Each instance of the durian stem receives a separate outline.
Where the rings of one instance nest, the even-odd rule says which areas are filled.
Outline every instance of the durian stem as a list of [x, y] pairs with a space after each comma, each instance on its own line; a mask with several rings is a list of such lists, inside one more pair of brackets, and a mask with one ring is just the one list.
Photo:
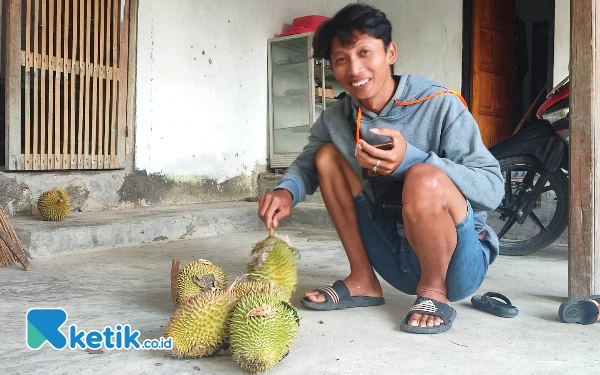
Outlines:
[[238, 282], [243, 278], [251, 274], [244, 274], [238, 277], [230, 284], [226, 290], [226, 293], [230, 293]]
[[236, 284], [245, 276], [243, 275], [234, 280], [226, 290], [226, 293], [230, 293], [233, 289]]
[[11, 252], [17, 259], [21, 264], [26, 271], [31, 269], [31, 265], [24, 255], [22, 254], [12, 240], [4, 230], [0, 229], [0, 239], [4, 242]]
[[270, 279], [266, 276], [259, 273], [250, 273], [246, 275], [249, 276], [250, 276], [256, 279], [264, 279], [265, 282], [268, 282], [269, 280]]
[[272, 238], [274, 235], [274, 229], [275, 228], [271, 227], [269, 229], [269, 238]]

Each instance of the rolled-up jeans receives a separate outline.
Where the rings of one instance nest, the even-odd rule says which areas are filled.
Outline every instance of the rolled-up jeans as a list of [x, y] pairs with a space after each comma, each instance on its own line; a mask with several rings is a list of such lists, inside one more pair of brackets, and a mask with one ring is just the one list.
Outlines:
[[[376, 205], [363, 190], [354, 199], [361, 236], [371, 264], [376, 272], [388, 283], [402, 292], [411, 295], [416, 295], [416, 290], [421, 274], [419, 259], [406, 238], [401, 236], [398, 230], [395, 219], [386, 214], [381, 206]], [[470, 296], [480, 287], [489, 267], [483, 244], [480, 240], [474, 226], [473, 211], [470, 203], [467, 199], [467, 215], [461, 222], [455, 225], [457, 233], [457, 245], [451, 258], [446, 277], [447, 292], [446, 296], [451, 302], [461, 300]], [[431, 231], [437, 230], [432, 226]]]

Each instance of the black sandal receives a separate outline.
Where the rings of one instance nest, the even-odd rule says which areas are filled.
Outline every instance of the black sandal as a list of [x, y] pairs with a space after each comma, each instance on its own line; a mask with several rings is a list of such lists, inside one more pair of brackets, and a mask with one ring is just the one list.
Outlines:
[[[418, 297], [410, 310], [401, 324], [401, 330], [412, 333], [425, 334], [432, 334], [446, 332], [452, 327], [452, 324], [457, 314], [456, 310], [447, 304], [430, 298], [422, 297]], [[415, 313], [425, 315], [429, 315], [438, 317], [442, 319], [443, 323], [438, 326], [427, 327], [411, 326], [408, 324], [410, 316]]]
[[600, 322], [600, 295], [592, 295], [587, 297], [568, 300], [562, 303], [559, 308], [559, 319], [565, 323], [576, 323], [586, 325], [592, 324]]
[[512, 318], [518, 315], [518, 310], [507, 297], [499, 293], [493, 292], [488, 292], [482, 295], [476, 295], [471, 298], [472, 305], [477, 309], [501, 317]]
[[337, 310], [349, 308], [361, 307], [379, 306], [385, 304], [385, 299], [382, 297], [356, 296], [351, 296], [347, 286], [340, 280], [338, 280], [331, 285], [327, 285], [316, 289], [326, 298], [326, 302], [313, 302], [304, 297], [301, 301], [304, 306], [310, 309], [317, 310]]

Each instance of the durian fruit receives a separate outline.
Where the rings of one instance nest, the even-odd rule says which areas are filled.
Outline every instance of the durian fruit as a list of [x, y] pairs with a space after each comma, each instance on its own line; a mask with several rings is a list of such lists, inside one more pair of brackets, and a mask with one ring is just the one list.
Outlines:
[[171, 286], [173, 302], [177, 306], [183, 303], [193, 297], [204, 292], [227, 288], [227, 277], [223, 270], [212, 262], [205, 259], [199, 259], [188, 263], [179, 270], [179, 260], [173, 259], [172, 263], [171, 278]]
[[296, 249], [292, 248], [291, 244], [287, 238], [285, 239], [275, 236], [271, 232], [270, 236], [253, 247], [248, 265], [249, 280], [261, 281], [272, 281], [281, 289], [286, 296], [286, 300], [289, 300], [296, 289], [298, 282], [298, 277], [296, 261], [296, 257], [298, 253]]
[[239, 281], [239, 277], [226, 289], [211, 290], [194, 296], [178, 306], [165, 328], [164, 338], [172, 338], [172, 348], [169, 353], [174, 357], [183, 358], [198, 358], [211, 355], [221, 349], [228, 337], [228, 321], [231, 310], [239, 299], [231, 292], [234, 286]]
[[51, 221], [56, 221], [64, 219], [71, 211], [71, 200], [67, 193], [61, 189], [56, 188], [43, 192], [37, 200], [37, 209], [44, 220]]
[[276, 285], [272, 282], [250, 281], [246, 281], [244, 282], [240, 282], [235, 285], [232, 292], [238, 299], [245, 297], [251, 294], [256, 294], [265, 293], [269, 294], [277, 299], [286, 300], [287, 298], [286, 294]]
[[259, 293], [281, 297], [283, 293], [272, 283], [248, 282], [240, 282], [243, 276], [236, 278], [226, 289], [216, 289], [201, 293], [188, 299], [178, 306], [168, 323], [164, 333], [165, 338], [172, 337], [174, 347], [169, 351], [173, 357], [198, 358], [211, 355], [230, 346], [228, 341], [229, 335], [228, 324], [231, 310], [241, 298]]
[[[252, 294], [267, 294], [281, 300], [285, 300], [286, 296], [281, 290], [281, 289], [272, 282], [249, 281], [236, 283], [231, 291], [235, 299], [239, 301], [239, 300]], [[223, 344], [221, 350], [214, 354], [221, 355], [231, 355], [229, 336]]]
[[288, 354], [298, 331], [300, 319], [295, 308], [287, 302], [263, 293], [250, 295], [241, 299], [232, 310], [229, 326], [230, 341], [232, 357], [241, 368], [250, 373], [262, 373], [270, 370], [280, 362]]

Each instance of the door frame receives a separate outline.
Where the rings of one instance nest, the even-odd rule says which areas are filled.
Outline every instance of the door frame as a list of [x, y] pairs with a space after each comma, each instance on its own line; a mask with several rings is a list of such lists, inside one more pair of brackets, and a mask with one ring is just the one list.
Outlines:
[[[462, 62], [462, 75], [461, 94], [470, 107], [471, 102], [472, 82], [472, 71], [473, 53], [472, 49], [473, 27], [473, 2], [476, 0], [463, 0], [463, 39]], [[550, 0], [550, 6], [549, 33], [550, 37], [548, 49], [548, 79], [547, 92], [550, 92], [554, 86], [553, 79], [554, 57], [555, 21], [555, 0]]]

